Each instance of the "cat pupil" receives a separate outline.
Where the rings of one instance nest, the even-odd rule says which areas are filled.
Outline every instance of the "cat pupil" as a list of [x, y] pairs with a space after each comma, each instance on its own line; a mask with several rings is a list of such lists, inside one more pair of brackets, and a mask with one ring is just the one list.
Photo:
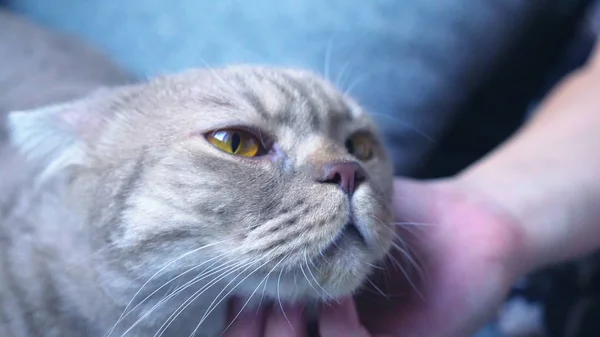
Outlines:
[[236, 153], [239, 148], [241, 141], [241, 139], [238, 133], [234, 133], [232, 136], [231, 144], [231, 148], [233, 153]]
[[352, 141], [348, 140], [345, 145], [346, 145], [347, 151], [351, 154], [353, 154], [355, 149], [354, 148], [354, 143], [353, 145]]

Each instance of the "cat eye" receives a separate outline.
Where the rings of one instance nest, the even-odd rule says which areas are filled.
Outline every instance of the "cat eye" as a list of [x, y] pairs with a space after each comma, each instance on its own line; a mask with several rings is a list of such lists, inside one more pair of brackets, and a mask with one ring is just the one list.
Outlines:
[[371, 159], [374, 155], [374, 143], [371, 138], [367, 135], [361, 134], [357, 134], [352, 136], [346, 141], [345, 145], [349, 153], [358, 159], [362, 161], [366, 161]]
[[238, 156], [249, 157], [254, 157], [262, 155], [266, 152], [260, 139], [250, 132], [245, 130], [235, 129], [223, 129], [219, 130], [213, 131], [206, 135], [207, 141], [219, 149], [227, 153]]

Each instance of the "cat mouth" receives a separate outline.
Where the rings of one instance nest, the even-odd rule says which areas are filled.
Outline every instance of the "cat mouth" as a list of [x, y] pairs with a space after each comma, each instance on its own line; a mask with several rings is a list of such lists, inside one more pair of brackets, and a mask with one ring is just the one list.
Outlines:
[[328, 247], [324, 251], [324, 255], [331, 255], [334, 251], [343, 249], [346, 244], [352, 242], [357, 242], [363, 245], [366, 245], [366, 240], [358, 227], [353, 220], [350, 220], [332, 241]]

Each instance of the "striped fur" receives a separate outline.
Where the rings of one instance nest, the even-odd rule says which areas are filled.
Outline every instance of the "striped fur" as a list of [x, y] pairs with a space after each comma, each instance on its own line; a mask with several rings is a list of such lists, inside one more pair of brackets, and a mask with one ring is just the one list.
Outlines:
[[[15, 162], [3, 161], [1, 174], [0, 255], [0, 336], [153, 336], [186, 300], [215, 280], [209, 291], [193, 301], [164, 332], [164, 336], [190, 335], [195, 329], [200, 337], [218, 335], [223, 327], [223, 306], [232, 294], [267, 300], [319, 302], [354, 292], [388, 251], [393, 237], [390, 208], [392, 165], [382, 146], [376, 147], [376, 158], [361, 163], [368, 177], [350, 200], [336, 185], [319, 183], [316, 178], [326, 162], [355, 161], [343, 144], [354, 132], [368, 132], [379, 142], [379, 134], [371, 119], [358, 105], [315, 74], [300, 70], [245, 66], [216, 69], [191, 70], [142, 83], [105, 90], [66, 104], [9, 114], [10, 137], [14, 146], [4, 158], [15, 157]], [[261, 137], [274, 144], [274, 152], [263, 159], [248, 159], [228, 155], [209, 145], [202, 133], [225, 126], [247, 126], [259, 131]], [[365, 244], [339, 236], [352, 214], [365, 239]], [[202, 273], [208, 275], [154, 309], [163, 298]], [[199, 322], [212, 303], [218, 303], [216, 311], [199, 326]], [[37, 135], [48, 135], [41, 147]], [[44, 171], [45, 180], [33, 179]], [[79, 149], [74, 156], [69, 149]], [[120, 317], [127, 309], [131, 314]]]

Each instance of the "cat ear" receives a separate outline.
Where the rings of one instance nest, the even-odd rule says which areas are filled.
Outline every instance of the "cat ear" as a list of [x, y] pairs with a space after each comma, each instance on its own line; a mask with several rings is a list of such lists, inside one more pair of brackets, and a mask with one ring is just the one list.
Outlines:
[[50, 174], [72, 165], [85, 165], [90, 143], [97, 135], [103, 123], [101, 113], [92, 114], [84, 100], [71, 102], [58, 104], [22, 111], [13, 111], [8, 114], [9, 142], [30, 162], [44, 168], [44, 174]]

